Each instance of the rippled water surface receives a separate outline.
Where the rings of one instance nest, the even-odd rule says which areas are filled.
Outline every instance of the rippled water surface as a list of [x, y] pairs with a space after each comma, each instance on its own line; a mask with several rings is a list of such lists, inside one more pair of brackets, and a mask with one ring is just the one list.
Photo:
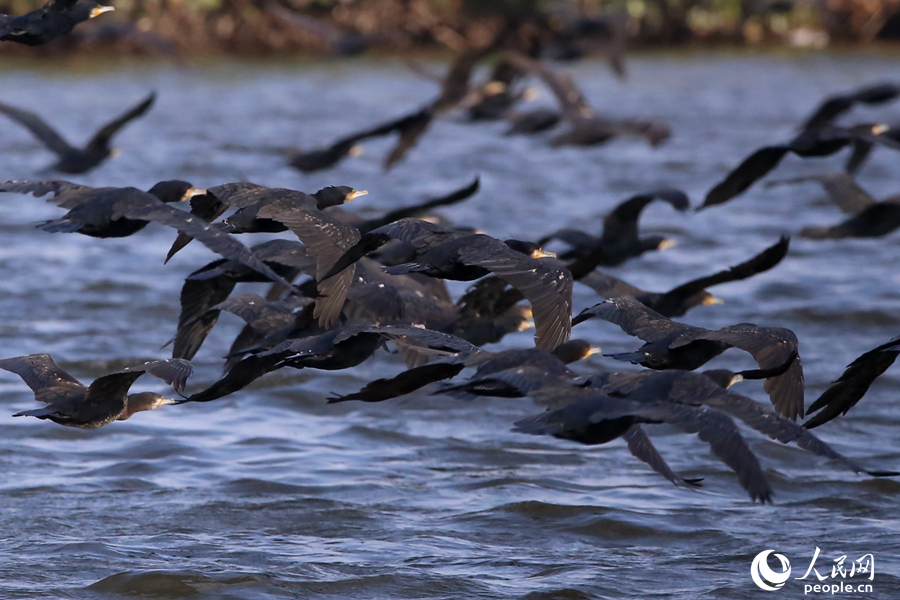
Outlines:
[[[0, 374], [0, 598], [685, 598], [754, 598], [765, 595], [748, 577], [752, 558], [766, 548], [787, 555], [798, 578], [819, 546], [818, 572], [829, 575], [834, 558], [875, 553], [874, 593], [849, 597], [900, 598], [900, 483], [857, 476], [803, 451], [746, 433], [776, 491], [774, 506], [752, 505], [732, 474], [699, 439], [657, 426], [648, 429], [676, 471], [705, 480], [702, 491], [674, 488], [631, 457], [621, 441], [593, 448], [510, 432], [511, 422], [538, 411], [526, 400], [459, 401], [419, 394], [378, 405], [326, 405], [328, 392], [352, 392], [370, 379], [403, 370], [399, 358], [383, 352], [350, 372], [277, 372], [234, 396], [204, 405], [169, 406], [99, 430], [83, 431], [8, 415], [34, 406], [28, 388], [13, 374]], [[133, 65], [75, 73], [67, 66], [6, 65], [0, 73], [0, 101], [34, 108], [78, 143], [104, 121], [155, 88], [158, 105], [116, 139], [123, 155], [76, 181], [92, 185], [149, 185], [178, 177], [203, 187], [240, 179], [309, 191], [334, 183], [370, 190], [352, 208], [366, 214], [449, 191], [481, 174], [482, 190], [475, 198], [442, 214], [500, 237], [534, 238], [565, 225], [595, 226], [614, 204], [637, 191], [663, 186], [683, 188], [695, 203], [732, 166], [759, 145], [783, 141], [824, 95], [870, 82], [900, 79], [898, 57], [867, 55], [695, 55], [634, 57], [629, 80], [617, 83], [600, 62], [571, 68], [593, 105], [612, 116], [658, 118], [671, 124], [674, 138], [656, 150], [629, 139], [590, 149], [548, 149], [545, 138], [503, 138], [503, 124], [468, 125], [452, 118], [437, 123], [407, 159], [388, 174], [379, 167], [388, 142], [377, 141], [333, 171], [303, 177], [273, 155], [225, 150], [225, 145], [310, 147], [406, 111], [430, 99], [437, 90], [397, 62], [325, 62], [305, 65], [220, 63], [204, 68]], [[166, 355], [160, 347], [174, 334], [181, 282], [214, 256], [193, 244], [165, 266], [161, 263], [174, 234], [155, 225], [130, 238], [104, 240], [35, 231], [33, 223], [62, 214], [40, 198], [0, 196], [0, 356], [48, 352], [76, 376], [88, 381], [115, 368]], [[800, 336], [809, 403], [858, 355], [900, 333], [900, 260], [897, 233], [882, 239], [814, 242], [795, 238], [788, 258], [769, 274], [715, 289], [727, 304], [695, 309], [684, 320], [710, 328], [746, 321], [792, 328]], [[756, 188], [729, 204], [699, 213], [678, 214], [665, 205], [648, 207], [642, 224], [676, 239], [679, 246], [610, 271], [648, 289], [661, 290], [740, 261], [803, 226], [836, 222], [842, 218], [814, 186]], [[829, 444], [868, 465], [900, 468], [900, 369], [884, 375], [849, 416], [816, 430]], [[0, 179], [37, 178], [52, 156], [5, 119], [0, 126]], [[196, 358], [195, 391], [217, 378], [223, 354], [241, 323], [225, 314]], [[878, 197], [898, 192], [898, 155], [881, 149], [861, 172], [860, 183]], [[613, 352], [639, 345], [607, 323], [588, 322], [579, 333]], [[844, 156], [815, 161], [786, 158], [778, 177], [838, 169]], [[900, 121], [900, 105], [857, 110], [850, 118]], [[735, 350], [712, 364], [750, 369], [747, 356]], [[771, 598], [800, 597], [803, 582], [792, 580]], [[600, 355], [576, 368], [626, 368]], [[498, 348], [527, 347], [531, 335], [510, 335]], [[597, 302], [589, 289], [577, 287], [576, 310]], [[739, 391], [765, 402], [760, 384], [748, 381]], [[163, 390], [149, 377], [134, 388]]]

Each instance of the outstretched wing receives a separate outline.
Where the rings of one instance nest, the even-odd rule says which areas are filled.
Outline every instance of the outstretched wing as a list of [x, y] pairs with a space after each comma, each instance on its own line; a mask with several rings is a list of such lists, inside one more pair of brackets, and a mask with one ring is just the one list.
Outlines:
[[64, 140], [56, 130], [51, 127], [41, 118], [37, 114], [2, 103], [0, 103], [0, 112], [29, 130], [37, 139], [57, 155], [61, 155], [77, 150]]
[[575, 320], [575, 324], [596, 316], [617, 325], [627, 334], [638, 338], [646, 342], [654, 342], [674, 335], [705, 330], [673, 321], [652, 310], [630, 296], [622, 296], [617, 298], [613, 298], [583, 311]]
[[85, 148], [106, 148], [114, 135], [122, 128], [131, 121], [143, 115], [153, 104], [156, 98], [156, 92], [151, 92], [146, 98], [100, 129], [88, 143]]
[[361, 235], [403, 218], [415, 217], [433, 208], [455, 204], [472, 196], [479, 188], [480, 178], [476, 177], [474, 181], [465, 187], [440, 197], [432, 199], [416, 205], [408, 206], [393, 210], [378, 218], [368, 220], [357, 226]]
[[775, 168], [781, 160], [791, 149], [789, 145], [766, 146], [757, 150], [744, 160], [727, 175], [725, 179], [714, 186], [707, 194], [703, 203], [698, 210], [714, 205], [723, 203], [740, 194]]
[[668, 203], [677, 210], [684, 211], [689, 208], [689, 199], [684, 192], [672, 189], [658, 189], [634, 196], [623, 202], [607, 215], [604, 221], [602, 240], [604, 244], [614, 244], [624, 240], [636, 239], [638, 235], [638, 220], [642, 211], [647, 205], [655, 200], [661, 200]]
[[573, 283], [572, 275], [566, 268], [556, 266], [513, 250], [503, 243], [487, 236], [478, 236], [479, 239], [490, 240], [490, 244], [476, 243], [462, 245], [458, 252], [459, 260], [467, 265], [480, 266], [490, 271], [516, 289], [531, 303], [536, 330], [535, 343], [538, 348], [550, 351], [569, 339], [572, 322], [571, 316]]
[[19, 375], [34, 393], [37, 401], [49, 404], [84, 392], [88, 388], [57, 365], [49, 354], [35, 354], [0, 360], [0, 368]]
[[316, 277], [319, 282], [318, 291], [320, 296], [317, 300], [314, 315], [322, 327], [333, 327], [339, 323], [341, 311], [355, 272], [355, 264], [349, 267], [336, 276], [323, 280], [325, 276], [343, 255], [348, 250], [361, 240], [357, 229], [351, 225], [344, 224], [305, 202], [297, 202], [294, 198], [286, 197], [273, 201], [259, 210], [259, 217], [277, 220], [287, 226], [304, 244], [308, 253], [316, 262]]
[[843, 212], [849, 214], [856, 214], [875, 204], [876, 200], [858, 185], [852, 175], [847, 172], [835, 172], [780, 180], [769, 183], [768, 187], [779, 185], [801, 183], [813, 181], [821, 184], [829, 199]]

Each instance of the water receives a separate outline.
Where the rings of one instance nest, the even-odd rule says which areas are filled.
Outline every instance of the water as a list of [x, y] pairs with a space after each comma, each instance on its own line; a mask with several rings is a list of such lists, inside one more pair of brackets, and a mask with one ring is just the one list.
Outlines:
[[[0, 376], [0, 593], [1, 598], [622, 598], [756, 598], [762, 593], [748, 577], [752, 558], [766, 548], [787, 555], [799, 578], [819, 546], [818, 571], [828, 577], [835, 558], [875, 553], [874, 592], [851, 597], [893, 598], [900, 591], [899, 482], [857, 476], [798, 449], [747, 434], [775, 490], [775, 506], [751, 505], [732, 473], [697, 439], [663, 427], [648, 428], [662, 453], [683, 476], [705, 478], [702, 491], [675, 489], [630, 456], [621, 441], [594, 448], [509, 432], [513, 421], [538, 411], [526, 400], [488, 400], [471, 403], [418, 395], [378, 405], [326, 405], [328, 392], [352, 392], [371, 379], [403, 370], [397, 357], [382, 353], [352, 371], [274, 373], [243, 392], [209, 404], [168, 407], [92, 432], [8, 416], [34, 405], [27, 387], [11, 373]], [[616, 202], [638, 191], [666, 185], [687, 190], [694, 202], [755, 147], [785, 140], [824, 94], [900, 77], [896, 56], [859, 55], [687, 55], [635, 57], [628, 82], [615, 82], [601, 63], [577, 65], [572, 72], [595, 107], [615, 117], [654, 117], [670, 123], [675, 136], [656, 151], [630, 139], [591, 149], [549, 149], [542, 138], [503, 138], [504, 125], [439, 121], [407, 159], [387, 175], [379, 169], [388, 141], [368, 143], [365, 154], [330, 171], [302, 177], [272, 156], [223, 150], [226, 144], [311, 147], [412, 109], [436, 94], [433, 84], [416, 78], [399, 62], [329, 62], [301, 65], [226, 62], [184, 70], [158, 65], [8, 65], [0, 74], [1, 101], [33, 108], [79, 144], [104, 121], [155, 88], [159, 103], [116, 138], [123, 156], [76, 180], [89, 185], [149, 185], [177, 177], [203, 187], [240, 179], [312, 191], [336, 183], [370, 190], [354, 207], [366, 215], [460, 187], [480, 173], [483, 189], [474, 199], [442, 213], [501, 237], [534, 237], [567, 225], [595, 226]], [[0, 335], [4, 357], [47, 351], [82, 381], [166, 353], [159, 348], [174, 334], [180, 286], [186, 274], [215, 258], [196, 243], [162, 266], [173, 232], [153, 225], [130, 239], [104, 240], [34, 231], [33, 223], [62, 214], [57, 207], [29, 196], [0, 197]], [[859, 354], [896, 336], [900, 318], [897, 233], [882, 239], [815, 242], [794, 238], [788, 259], [769, 274], [715, 289], [726, 305], [694, 309], [684, 320], [710, 329], [745, 321], [793, 328], [801, 340], [809, 403]], [[677, 239], [678, 246], [609, 271], [650, 290], [662, 290], [745, 259], [802, 226], [837, 222], [843, 216], [810, 185], [769, 189], [758, 186], [726, 205], [696, 214], [678, 214], [665, 205], [651, 205], [642, 224]], [[840, 451], [872, 467], [900, 468], [900, 377], [896, 368], [883, 376], [850, 415], [815, 431]], [[3, 121], [0, 155], [4, 179], [34, 178], [53, 158], [18, 127]], [[191, 390], [199, 390], [218, 376], [222, 354], [241, 324], [225, 314], [198, 355]], [[880, 149], [861, 172], [860, 183], [878, 198], [896, 192], [896, 154]], [[607, 323], [589, 322], [575, 331], [612, 352], [634, 349], [638, 343]], [[805, 162], [789, 156], [777, 173], [785, 177], [837, 169], [844, 157]], [[900, 121], [900, 105], [856, 110], [850, 118]], [[729, 350], [713, 365], [751, 369], [747, 355]], [[804, 582], [792, 580], [771, 597], [799, 597]], [[510, 336], [496, 349], [529, 346], [530, 332]], [[627, 367], [596, 355], [578, 369]], [[588, 289], [576, 288], [576, 310], [598, 301]], [[749, 381], [739, 391], [765, 402], [760, 384]], [[134, 388], [164, 390], [148, 377]]]

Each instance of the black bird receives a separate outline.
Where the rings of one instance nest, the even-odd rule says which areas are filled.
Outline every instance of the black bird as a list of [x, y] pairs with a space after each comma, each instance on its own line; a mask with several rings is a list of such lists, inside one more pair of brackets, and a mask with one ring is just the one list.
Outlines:
[[166, 404], [172, 404], [175, 400], [150, 392], [128, 394], [128, 390], [137, 378], [145, 373], [149, 373], [171, 384], [176, 391], [182, 390], [193, 369], [188, 360], [170, 359], [150, 362], [100, 377], [87, 387], [57, 365], [48, 353], [31, 355], [0, 360], [0, 368], [19, 375], [35, 394], [35, 399], [48, 405], [44, 408], [20, 412], [12, 416], [32, 416], [42, 419], [49, 419], [61, 425], [90, 429], [102, 427], [116, 420], [126, 420], [136, 412], [154, 409]]
[[[241, 282], [266, 282], [270, 279], [236, 260], [219, 259], [191, 273], [185, 281], [180, 294], [181, 311], [175, 336], [172, 358], [192, 359], [217, 321], [221, 308], [221, 303], [227, 300], [237, 284]], [[290, 280], [299, 272], [314, 273], [315, 262], [299, 242], [287, 240], [272, 240], [252, 247], [253, 254], [280, 275]]]
[[761, 369], [770, 369], [783, 365], [790, 360], [790, 366], [784, 374], [766, 379], [765, 388], [777, 412], [792, 420], [802, 415], [804, 409], [802, 364], [799, 357], [793, 358], [798, 352], [798, 340], [793, 332], [785, 328], [761, 327], [747, 323], [730, 326], [714, 331], [672, 321], [653, 311], [631, 297], [625, 296], [608, 300], [582, 312], [573, 321], [573, 325], [597, 316], [620, 326], [625, 333], [639, 338], [647, 342], [635, 352], [615, 354], [612, 358], [642, 365], [651, 369], [662, 370], [673, 369], [694, 370], [733, 346], [751, 354]]
[[816, 414], [805, 422], [804, 426], [810, 429], [824, 424], [840, 415], [845, 414], [864, 396], [871, 384], [893, 364], [900, 353], [900, 335], [861, 355], [851, 362], [843, 373], [807, 410], [806, 415]]
[[740, 194], [775, 168], [789, 152], [803, 158], [830, 156], [846, 147], [862, 143], [885, 146], [896, 150], [900, 149], [900, 143], [887, 135], [890, 128], [885, 125], [874, 125], [866, 124], [846, 128], [827, 125], [812, 129], [806, 129], [787, 144], [768, 146], [758, 149], [743, 161], [708, 192], [703, 203], [697, 210], [723, 203]]
[[[88, 195], [92, 189], [60, 181], [44, 182], [11, 182], [0, 186], [0, 190], [21, 193], [33, 193], [39, 196], [49, 193], [58, 195], [77, 192], [73, 200], [75, 205], [67, 216], [58, 221], [59, 227], [47, 224], [40, 227], [50, 227], [52, 231], [78, 231], [75, 225], [88, 223], [99, 228], [110, 226], [123, 219], [130, 221], [154, 222], [173, 228], [198, 240], [212, 251], [228, 259], [235, 260], [292, 290], [292, 284], [280, 276], [254, 255], [247, 247], [225, 232], [214, 228], [197, 217], [185, 211], [179, 210], [160, 200], [155, 195], [132, 188], [96, 188], [111, 196], [96, 209], [86, 208], [91, 202], [78, 204], [82, 192]], [[86, 219], [77, 221], [79, 213]], [[91, 216], [98, 216], [96, 222], [91, 221]]]
[[[547, 373], [575, 379], [576, 375], [567, 369], [566, 365], [583, 359], [600, 351], [585, 340], [569, 340], [549, 352], [537, 348], [508, 350], [497, 352], [489, 352], [477, 348], [469, 352], [463, 352], [452, 358], [412, 368], [394, 377], [375, 380], [368, 384], [358, 392], [342, 396], [338, 395], [329, 398], [329, 403], [357, 400], [368, 402], [379, 402], [410, 393], [432, 383], [452, 378], [469, 366], [478, 369], [472, 379], [479, 379], [500, 371], [527, 366], [538, 368]], [[469, 383], [463, 385], [443, 388], [437, 392], [468, 391]]]
[[801, 230], [800, 236], [812, 239], [830, 239], [852, 237], [880, 237], [900, 228], [900, 195], [893, 195], [878, 201], [857, 185], [852, 175], [842, 172], [802, 177], [779, 181], [772, 184], [800, 183], [810, 181], [820, 183], [831, 201], [844, 212], [853, 215], [837, 225], [822, 227], [807, 226]]
[[706, 288], [725, 283], [745, 279], [773, 268], [786, 256], [789, 245], [789, 238], [783, 235], [779, 242], [744, 262], [714, 274], [689, 281], [674, 288], [665, 293], [649, 292], [633, 286], [622, 280], [596, 270], [577, 280], [593, 289], [601, 296], [608, 298], [623, 296], [631, 296], [649, 308], [666, 317], [674, 317], [681, 316], [695, 306], [717, 304], [723, 302], [708, 292]]
[[806, 130], [815, 128], [830, 124], [838, 117], [850, 110], [856, 104], [876, 105], [895, 100], [900, 94], [900, 86], [892, 83], [880, 83], [863, 87], [844, 94], [837, 94], [826, 97], [805, 122], [801, 129]]
[[409, 349], [428, 354], [446, 355], [450, 353], [477, 352], [478, 348], [454, 336], [410, 326], [379, 326], [355, 324], [348, 324], [315, 336], [288, 340], [270, 349], [243, 358], [221, 379], [202, 391], [188, 397], [182, 402], [205, 402], [217, 399], [242, 389], [263, 375], [283, 367], [289, 367], [297, 369], [310, 368], [326, 370], [341, 370], [354, 367], [366, 360], [386, 341], [400, 342]]
[[0, 103], [0, 112], [29, 130], [37, 139], [58, 156], [58, 160], [49, 169], [65, 173], [78, 174], [90, 171], [116, 152], [110, 145], [113, 136], [128, 123], [144, 114], [154, 103], [156, 96], [155, 91], [142, 101], [100, 129], [87, 143], [83, 148], [73, 147], [42, 119], [34, 113], [5, 104]]
[[614, 120], [601, 117], [588, 104], [581, 93], [569, 77], [563, 76], [555, 72], [544, 63], [517, 52], [512, 52], [509, 59], [517, 68], [537, 74], [551, 90], [559, 102], [563, 120], [570, 124], [570, 128], [550, 141], [552, 146], [571, 145], [586, 146], [604, 143], [616, 137], [626, 135], [644, 138], [652, 146], [657, 146], [669, 138], [671, 134], [669, 127], [663, 123], [634, 119], [626, 119]]
[[[548, 412], [517, 422], [515, 430], [533, 434], [551, 435], [585, 444], [602, 444], [622, 435], [637, 423], [668, 423], [689, 433], [696, 433], [710, 445], [715, 454], [733, 469], [752, 500], [771, 501], [771, 489], [757, 460], [732, 420], [736, 418], [768, 437], [786, 444], [794, 442], [803, 449], [839, 462], [856, 473], [864, 472], [876, 477], [895, 476], [896, 472], [867, 470], [834, 450], [801, 426], [781, 416], [751, 399], [729, 391], [725, 387], [736, 379], [735, 374], [727, 371], [718, 371], [702, 374], [683, 371], [645, 372], [600, 374], [586, 387], [575, 387], [560, 381], [547, 380], [527, 386], [527, 392], [537, 403], [548, 406]], [[495, 374], [496, 379], [512, 385], [520, 385], [529, 378], [527, 373], [508, 372]]]
[[59, 180], [42, 182], [32, 181], [12, 181], [0, 184], [0, 193], [32, 194], [38, 197], [52, 193], [50, 201], [70, 211], [61, 218], [48, 221], [37, 226], [45, 231], [70, 233], [75, 232], [98, 238], [127, 237], [143, 229], [150, 221], [123, 217], [115, 218], [117, 203], [143, 200], [149, 195], [164, 203], [178, 202], [206, 194], [206, 190], [194, 188], [190, 183], [176, 180], [159, 182], [145, 192], [132, 187], [120, 188], [94, 188]]
[[342, 271], [351, 266], [361, 257], [395, 238], [415, 248], [416, 256], [413, 262], [386, 268], [386, 272], [392, 274], [420, 273], [427, 276], [462, 281], [470, 281], [492, 273], [520, 291], [531, 304], [536, 327], [535, 342], [540, 349], [551, 350], [569, 338], [571, 313], [572, 276], [566, 269], [550, 265], [537, 259], [546, 254], [536, 245], [516, 240], [500, 241], [486, 235], [449, 230], [418, 219], [404, 219], [374, 230], [362, 237], [356, 245], [346, 251], [320, 279], [320, 284], [337, 275], [345, 277]]
[[689, 200], [686, 194], [678, 190], [668, 189], [658, 189], [636, 195], [622, 202], [604, 218], [603, 231], [600, 237], [576, 229], [565, 229], [557, 231], [539, 240], [542, 245], [552, 240], [559, 240], [570, 246], [571, 250], [560, 255], [561, 260], [575, 260], [567, 266], [578, 280], [598, 266], [616, 266], [647, 251], [664, 250], [674, 245], [673, 241], [661, 236], [638, 237], [638, 221], [644, 208], [656, 199], [666, 202], [679, 211], [686, 211], [689, 207]]
[[557, 125], [562, 121], [562, 116], [560, 112], [554, 109], [546, 108], [539, 108], [526, 111], [518, 112], [510, 116], [509, 120], [510, 126], [505, 133], [505, 135], [525, 134], [533, 134], [542, 132], [551, 129]]
[[464, 187], [439, 197], [427, 200], [421, 203], [392, 210], [380, 217], [363, 221], [355, 225], [360, 233], [364, 234], [403, 218], [418, 217], [434, 208], [452, 205], [469, 198], [479, 190], [480, 178], [476, 177], [473, 182]]
[[88, 0], [51, 0], [41, 8], [21, 16], [0, 15], [0, 40], [15, 42], [31, 46], [43, 45], [59, 37], [70, 33], [77, 24], [109, 11], [113, 11], [115, 7], [102, 5]]

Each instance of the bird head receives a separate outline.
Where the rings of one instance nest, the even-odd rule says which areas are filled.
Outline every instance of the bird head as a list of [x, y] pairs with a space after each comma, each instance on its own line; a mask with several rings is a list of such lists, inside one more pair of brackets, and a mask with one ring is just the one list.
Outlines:
[[199, 195], [203, 195], [208, 192], [204, 189], [196, 188], [191, 184], [187, 182], [179, 180], [160, 181], [147, 191], [155, 196], [161, 201], [166, 203], [183, 201]]
[[312, 196], [316, 199], [318, 208], [323, 209], [328, 207], [341, 205], [354, 199], [368, 194], [367, 190], [357, 190], [348, 186], [329, 186], [318, 191]]

